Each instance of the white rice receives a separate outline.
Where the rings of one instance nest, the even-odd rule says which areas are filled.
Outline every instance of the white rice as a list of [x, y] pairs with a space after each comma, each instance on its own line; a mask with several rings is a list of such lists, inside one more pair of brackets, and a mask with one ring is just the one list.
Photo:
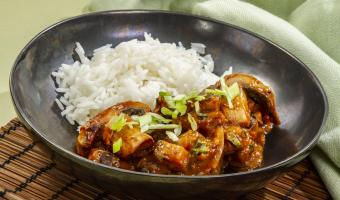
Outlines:
[[94, 50], [92, 59], [87, 58], [81, 45], [77, 41], [75, 50], [79, 56], [81, 63], [77, 61], [72, 64], [62, 64], [58, 71], [51, 73], [56, 79], [57, 86], [59, 87], [55, 90], [63, 95], [55, 101], [58, 106], [61, 110], [61, 114], [72, 124], [76, 122], [81, 125], [102, 110], [119, 102], [130, 100], [144, 102], [154, 107], [159, 91], [170, 91], [176, 94], [187, 93], [193, 90], [201, 91], [201, 90], [217, 81], [219, 77], [213, 74], [214, 64], [211, 55], [202, 55], [205, 51], [205, 45], [198, 43], [192, 43], [191, 49], [185, 49], [181, 43], [177, 45], [173, 43], [160, 43], [158, 39], [154, 39], [148, 34], [144, 34], [145, 41], [139, 41], [136, 39], [121, 43], [114, 48], [109, 44]]

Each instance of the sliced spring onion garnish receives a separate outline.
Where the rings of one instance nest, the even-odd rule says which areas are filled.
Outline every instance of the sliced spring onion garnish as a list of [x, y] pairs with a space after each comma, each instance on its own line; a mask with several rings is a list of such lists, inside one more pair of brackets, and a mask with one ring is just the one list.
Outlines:
[[160, 91], [159, 94], [159, 96], [163, 97], [166, 96], [170, 96], [173, 94], [171, 92], [165, 91]]
[[221, 78], [220, 76], [221, 89], [222, 91], [226, 91], [228, 88], [228, 87], [225, 82], [224, 76], [222, 76]]
[[149, 125], [143, 125], [145, 126], [141, 126], [140, 130], [142, 131], [140, 132], [145, 132], [149, 130]]
[[175, 101], [182, 101], [186, 99], [186, 95], [182, 94], [176, 96], [172, 99]]
[[197, 101], [200, 101], [205, 99], [206, 98], [202, 95], [201, 94], [200, 96], [198, 91], [193, 91], [185, 98], [188, 100], [193, 99]]
[[200, 106], [198, 101], [197, 101], [194, 103], [195, 111], [198, 115], [200, 112]]
[[115, 153], [119, 152], [122, 146], [123, 140], [122, 142], [122, 138], [120, 138], [114, 142], [112, 146], [112, 150], [114, 154]]
[[207, 93], [216, 95], [221, 96], [226, 96], [225, 92], [221, 90], [215, 89], [205, 89], [206, 94]]
[[175, 111], [172, 112], [172, 119], [176, 119], [179, 113], [176, 109]]
[[227, 138], [235, 147], [240, 148], [242, 147], [242, 144], [240, 140], [236, 134], [232, 132], [230, 132], [227, 134]]
[[173, 141], [175, 142], [179, 140], [179, 139], [175, 133], [170, 131], [167, 131], [165, 132], [168, 137]]
[[227, 100], [229, 108], [233, 108], [232, 100], [237, 96], [240, 94], [239, 86], [238, 86], [237, 82], [233, 83], [232, 86], [228, 87], [225, 83], [224, 77], [221, 77], [220, 80], [221, 86], [221, 90], [215, 89], [206, 89], [205, 92], [207, 93], [216, 95], [221, 96], [225, 96]]
[[172, 111], [169, 109], [165, 107], [162, 107], [161, 110], [161, 112], [163, 115], [172, 116], [173, 111]]
[[121, 113], [119, 116], [113, 116], [108, 123], [109, 128], [114, 131], [120, 131], [126, 124], [126, 120], [124, 116], [125, 115]]
[[149, 125], [152, 121], [152, 116], [147, 114], [144, 115], [139, 117], [138, 116], [138, 121], [140, 125], [140, 127], [144, 126], [145, 125]]
[[200, 140], [201, 139], [198, 139], [194, 147], [194, 148], [191, 149], [191, 150], [196, 156], [203, 153], [208, 153], [209, 150], [205, 142]]
[[175, 102], [171, 96], [164, 96], [164, 99], [168, 106], [170, 108], [174, 109], [175, 107]]
[[233, 83], [228, 89], [231, 97], [233, 99], [240, 94], [240, 91], [239, 86], [237, 82]]
[[177, 128], [174, 129], [174, 133], [177, 137], [178, 136], [182, 133], [182, 127], [180, 123]]
[[198, 95], [200, 96], [196, 96], [195, 99], [197, 101], [201, 101], [205, 99], [206, 98], [202, 95]]
[[201, 117], [206, 117], [207, 115], [208, 114], [200, 113], [200, 106], [198, 101], [197, 100], [194, 104], [196, 114]]
[[230, 94], [229, 89], [225, 82], [224, 76], [223, 75], [220, 79], [221, 86], [221, 90], [225, 92], [225, 94], [228, 104], [229, 108], [233, 108], [232, 99], [232, 98]]
[[188, 120], [191, 126], [191, 129], [194, 131], [198, 130], [197, 129], [197, 124], [195, 120], [189, 112], [188, 114]]
[[156, 113], [149, 112], [148, 114], [147, 112], [147, 115], [151, 115], [153, 119], [154, 119], [159, 122], [165, 123], [169, 123], [173, 120], [169, 119], [167, 119], [160, 115]]
[[181, 115], [182, 117], [186, 112], [187, 108], [186, 103], [179, 103], [179, 102], [175, 104], [176, 109]]
[[206, 98], [202, 95], [198, 95], [200, 94], [196, 91], [192, 91], [189, 95], [185, 95], [181, 94], [174, 97], [169, 93], [167, 92], [160, 92], [160, 96], [162, 96], [167, 104], [167, 109], [163, 108], [161, 108], [161, 113], [165, 115], [172, 116], [173, 119], [176, 119], [179, 113], [182, 117], [187, 111], [187, 101], [191, 101], [193, 99], [196, 101], [200, 101]]
[[148, 130], [152, 130], [165, 129], [174, 129], [178, 127], [180, 125], [174, 124], [152, 124], [154, 125], [149, 125], [148, 128]]
[[140, 123], [133, 121], [129, 121], [131, 122], [126, 122], [126, 125], [128, 125], [130, 129], [133, 128], [133, 125], [137, 125]]

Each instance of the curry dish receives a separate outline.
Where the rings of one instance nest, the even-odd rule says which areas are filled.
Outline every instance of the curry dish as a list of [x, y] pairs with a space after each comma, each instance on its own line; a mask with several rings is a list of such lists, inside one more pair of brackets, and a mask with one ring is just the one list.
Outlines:
[[129, 170], [161, 174], [198, 175], [209, 175], [250, 170], [261, 166], [264, 151], [265, 135], [270, 132], [274, 125], [280, 125], [280, 120], [275, 105], [275, 99], [274, 92], [267, 86], [251, 75], [237, 73], [224, 76], [220, 81], [201, 92], [192, 92], [191, 94], [174, 96], [168, 92], [161, 92], [156, 101], [156, 105], [153, 110], [147, 105], [141, 102], [123, 102], [108, 108], [97, 115], [80, 128], [76, 143], [76, 150], [77, 154], [99, 163]]

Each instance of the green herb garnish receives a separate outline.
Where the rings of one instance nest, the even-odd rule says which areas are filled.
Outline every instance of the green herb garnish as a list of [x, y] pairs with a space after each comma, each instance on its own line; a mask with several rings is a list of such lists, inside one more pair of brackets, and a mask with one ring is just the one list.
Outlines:
[[206, 143], [205, 142], [200, 140], [201, 139], [198, 139], [194, 147], [194, 148], [191, 149], [191, 150], [194, 154], [194, 155], [198, 156], [198, 155], [203, 153], [207, 153], [209, 152], [209, 148], [208, 148]]
[[147, 114], [146, 114], [144, 115], [143, 115], [137, 118], [138, 121], [140, 125], [140, 127], [142, 127], [146, 125], [150, 125], [148, 124], [152, 123], [152, 116]]
[[124, 116], [125, 115], [121, 113], [119, 116], [113, 116], [108, 123], [109, 128], [114, 131], [118, 131], [117, 132], [121, 130], [126, 124], [126, 120]]
[[122, 142], [122, 138], [120, 138], [114, 142], [112, 146], [112, 150], [114, 154], [115, 153], [119, 152], [122, 146], [123, 140]]
[[228, 132], [227, 137], [227, 138], [235, 147], [240, 148], [242, 147], [242, 145], [241, 141], [237, 135], [233, 132]]
[[175, 142], [179, 140], [179, 139], [175, 133], [170, 131], [167, 131], [165, 132], [168, 137], [173, 141]]
[[211, 94], [217, 95], [220, 96], [224, 96], [227, 100], [229, 108], [233, 108], [232, 100], [237, 96], [241, 93], [240, 92], [239, 87], [237, 82], [233, 83], [230, 87], [227, 86], [225, 82], [224, 77], [221, 77], [220, 80], [221, 86], [221, 90], [217, 89], [206, 89], [205, 92]]
[[166, 96], [171, 96], [172, 95], [171, 92], [165, 91], [160, 91], [159, 94], [159, 96], [163, 97]]
[[169, 119], [167, 119], [160, 115], [156, 113], [150, 113], [152, 112], [148, 113], [145, 115], [149, 115], [153, 118], [151, 119], [156, 122], [169, 123], [173, 120]]
[[161, 109], [161, 113], [164, 115], [168, 116], [172, 116], [173, 111], [172, 111], [169, 109], [165, 107], [162, 107]]
[[189, 112], [188, 114], [188, 120], [191, 126], [191, 129], [194, 131], [198, 130], [197, 129], [197, 124], [195, 120]]

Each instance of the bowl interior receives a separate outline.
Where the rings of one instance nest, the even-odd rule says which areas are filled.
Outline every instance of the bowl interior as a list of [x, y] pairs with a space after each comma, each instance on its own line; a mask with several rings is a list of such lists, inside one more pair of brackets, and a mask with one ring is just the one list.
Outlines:
[[17, 110], [28, 124], [40, 135], [52, 143], [64, 148], [73, 154], [75, 138], [77, 134], [76, 126], [72, 126], [60, 115], [60, 111], [54, 100], [58, 94], [55, 91], [55, 83], [51, 75], [62, 63], [72, 63], [72, 51], [76, 42], [80, 42], [89, 56], [94, 49], [111, 42], [114, 46], [121, 42], [136, 38], [143, 39], [144, 32], [151, 33], [153, 37], [159, 38], [161, 42], [182, 42], [184, 46], [189, 47], [191, 42], [204, 43], [207, 47], [206, 52], [212, 55], [215, 62], [215, 73], [221, 75], [229, 66], [233, 66], [234, 72], [241, 72], [253, 74], [275, 90], [277, 101], [277, 106], [282, 122], [280, 126], [275, 128], [267, 137], [265, 149], [264, 166], [269, 166], [292, 156], [310, 144], [317, 136], [326, 114], [326, 108], [327, 104], [323, 90], [315, 77], [305, 66], [283, 50], [265, 40], [246, 31], [214, 21], [191, 16], [157, 12], [106, 12], [78, 17], [53, 26], [36, 37], [22, 52], [17, 59], [11, 75], [11, 92]]

